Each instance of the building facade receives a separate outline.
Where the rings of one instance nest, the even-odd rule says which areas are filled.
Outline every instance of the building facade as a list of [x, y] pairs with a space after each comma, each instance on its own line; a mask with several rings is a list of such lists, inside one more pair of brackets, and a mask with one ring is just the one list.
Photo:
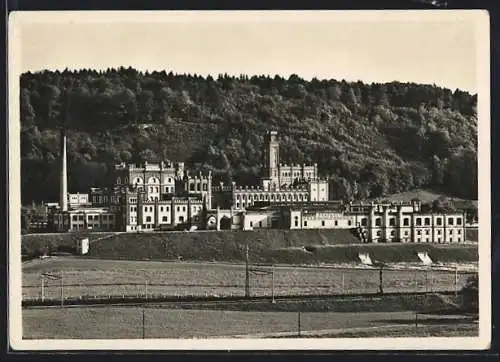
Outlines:
[[199, 228], [203, 229], [250, 230], [262, 228], [301, 229], [348, 229], [358, 236], [360, 242], [408, 242], [459, 243], [465, 240], [465, 216], [460, 213], [423, 213], [419, 202], [399, 203], [384, 202], [380, 203], [330, 201], [329, 181], [319, 177], [317, 164], [309, 165], [289, 165], [280, 163], [280, 150], [277, 131], [269, 131], [265, 138], [264, 164], [258, 186], [240, 186], [235, 183], [212, 185], [212, 172], [202, 173], [190, 173], [182, 162], [173, 163], [169, 161], [152, 164], [145, 162], [141, 165], [121, 163], [115, 166], [109, 176], [107, 187], [91, 188], [90, 194], [67, 194], [61, 197], [63, 207], [53, 208], [49, 218], [55, 232], [63, 232], [81, 230], [124, 231], [129, 232]]
[[103, 231], [118, 231], [117, 224], [117, 215], [106, 208], [93, 208], [86, 208], [70, 209], [66, 211], [59, 210], [54, 213], [53, 220], [54, 230], [57, 232], [80, 231], [84, 230]]
[[218, 185], [212, 190], [214, 195], [219, 194], [220, 197], [216, 200], [217, 206], [230, 205], [236, 210], [244, 210], [258, 203], [268, 203], [272, 204], [284, 202], [295, 203], [325, 201], [329, 200], [329, 181], [319, 177], [317, 164], [310, 165], [298, 164], [290, 165], [280, 163], [278, 133], [275, 131], [267, 131], [265, 139], [264, 166], [262, 170], [262, 176], [259, 181], [259, 186], [240, 186], [233, 182], [232, 184], [227, 186], [223, 184]]
[[451, 213], [428, 213], [422, 212], [420, 202], [408, 203], [362, 203], [324, 202], [293, 204], [282, 204], [251, 208], [243, 213], [243, 223], [242, 228], [246, 230], [263, 228], [302, 229], [349, 229], [359, 238], [360, 242], [371, 243], [411, 242], [424, 243], [460, 243], [465, 241], [465, 215], [459, 212]]

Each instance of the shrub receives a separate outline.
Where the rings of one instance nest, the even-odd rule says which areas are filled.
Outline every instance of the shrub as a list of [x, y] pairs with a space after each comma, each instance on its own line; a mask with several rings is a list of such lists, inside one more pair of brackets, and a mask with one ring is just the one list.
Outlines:
[[479, 308], [479, 285], [478, 274], [474, 274], [468, 278], [465, 285], [462, 289], [462, 306], [466, 311], [471, 312], [478, 312]]

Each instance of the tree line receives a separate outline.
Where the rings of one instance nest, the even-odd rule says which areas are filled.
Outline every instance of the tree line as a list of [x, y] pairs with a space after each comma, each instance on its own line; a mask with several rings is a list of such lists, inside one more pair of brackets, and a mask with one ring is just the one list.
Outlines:
[[336, 198], [372, 198], [422, 187], [439, 189], [454, 197], [477, 199], [477, 95], [430, 85], [395, 82], [385, 84], [312, 79], [307, 81], [294, 74], [287, 78], [268, 75], [203, 77], [195, 74], [175, 74], [171, 72], [143, 72], [123, 67], [104, 71], [87, 69], [76, 71], [46, 71], [24, 74], [20, 77], [22, 197], [23, 203], [57, 200], [59, 184], [59, 127], [65, 123], [68, 128], [68, 156], [69, 188], [70, 192], [87, 192], [89, 187], [106, 184], [110, 167], [119, 162], [135, 163], [165, 160], [184, 161], [192, 168], [212, 171], [217, 181], [234, 181], [251, 185], [257, 182], [263, 158], [265, 131], [275, 128], [280, 134], [280, 156], [283, 163], [317, 163], [321, 176], [330, 177]]

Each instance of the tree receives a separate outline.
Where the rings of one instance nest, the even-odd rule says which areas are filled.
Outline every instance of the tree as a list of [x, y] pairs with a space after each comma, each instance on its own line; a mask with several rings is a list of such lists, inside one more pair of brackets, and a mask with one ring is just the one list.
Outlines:
[[21, 102], [21, 108], [20, 112], [21, 122], [23, 124], [23, 128], [28, 128], [33, 126], [35, 122], [35, 112], [33, 107], [31, 103], [31, 97], [29, 89], [23, 89], [21, 93], [20, 104]]
[[30, 211], [24, 208], [22, 208], [21, 211], [21, 230], [22, 234], [24, 234], [29, 233], [30, 229], [31, 219], [32, 219], [32, 215]]
[[[213, 170], [217, 177], [255, 182], [263, 155], [262, 136], [267, 129], [276, 128], [282, 138], [280, 153], [283, 162], [298, 164], [317, 162], [322, 176], [336, 177], [339, 194], [349, 199], [356, 196], [351, 181], [358, 180], [358, 198], [376, 197], [417, 187], [441, 186], [460, 198], [477, 198], [477, 116], [476, 111], [477, 97], [461, 91], [452, 91], [432, 86], [395, 82], [384, 84], [315, 79], [307, 81], [294, 74], [288, 78], [263, 75], [233, 77], [225, 74], [216, 79], [169, 72], [141, 72], [131, 68], [120, 69], [25, 73], [20, 80], [22, 200], [48, 200], [58, 197], [58, 180], [59, 134], [57, 128], [67, 113], [72, 121], [68, 147], [70, 178], [69, 190], [87, 186], [86, 169], [92, 172], [92, 182], [99, 184], [106, 179], [93, 174], [115, 162], [140, 162], [147, 157], [149, 162], [166, 158]], [[72, 100], [67, 112], [65, 108], [68, 94]], [[207, 152], [210, 145], [214, 152]]]
[[434, 184], [437, 185], [441, 185], [443, 184], [446, 165], [438, 156], [434, 155], [433, 154], [432, 160], [433, 174], [432, 179]]
[[466, 283], [461, 292], [462, 296], [462, 306], [465, 311], [477, 313], [479, 309], [479, 280], [478, 275], [479, 274], [475, 273], [467, 279]]

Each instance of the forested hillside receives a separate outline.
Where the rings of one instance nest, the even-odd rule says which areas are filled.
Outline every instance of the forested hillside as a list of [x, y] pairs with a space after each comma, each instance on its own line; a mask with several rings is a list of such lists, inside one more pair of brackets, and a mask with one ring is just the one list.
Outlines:
[[178, 75], [166, 72], [142, 73], [128, 67], [100, 72], [89, 70], [56, 72], [26, 73], [21, 76], [21, 114], [22, 194], [23, 202], [57, 199], [59, 183], [59, 137], [57, 127], [65, 118], [70, 128], [68, 148], [69, 191], [87, 192], [88, 187], [103, 183], [108, 167], [119, 162], [153, 162], [162, 159], [186, 162], [196, 168], [212, 170], [217, 179], [254, 183], [262, 161], [265, 130], [273, 129], [279, 130], [281, 142], [280, 158], [287, 163], [317, 163], [321, 174], [333, 178], [339, 196], [376, 197], [420, 187], [438, 187], [457, 197], [477, 199], [477, 141], [476, 96], [459, 90], [454, 91], [433, 86], [405, 83], [369, 84], [330, 80], [306, 81], [296, 76], [288, 77], [249, 76], [231, 77], [226, 75], [205, 78], [195, 75]]

